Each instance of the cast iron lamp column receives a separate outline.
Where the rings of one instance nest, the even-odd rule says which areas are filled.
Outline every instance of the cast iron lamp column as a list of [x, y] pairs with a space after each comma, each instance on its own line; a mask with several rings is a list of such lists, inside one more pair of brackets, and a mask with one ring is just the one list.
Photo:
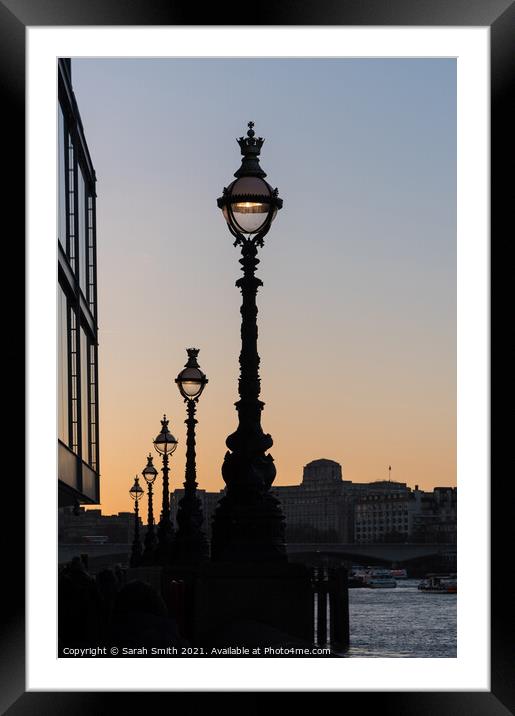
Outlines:
[[139, 536], [139, 509], [138, 504], [144, 493], [144, 492], [140, 485], [138, 477], [136, 476], [133, 486], [130, 488], [129, 493], [134, 502], [135, 517], [134, 536], [132, 546], [130, 562], [130, 566], [134, 567], [140, 564], [142, 553], [142, 548]]
[[199, 349], [187, 348], [188, 360], [184, 368], [179, 374], [175, 381], [183, 398], [187, 405], [187, 418], [185, 422], [187, 427], [186, 460], [184, 490], [184, 495], [179, 503], [176, 517], [178, 526], [174, 544], [174, 562], [180, 562], [194, 564], [206, 559], [208, 555], [208, 544], [202, 526], [204, 520], [201, 503], [197, 495], [195, 435], [195, 426], [198, 422], [195, 417], [197, 403], [208, 379], [200, 369], [197, 359]]
[[173, 453], [177, 446], [177, 441], [173, 435], [168, 431], [168, 421], [165, 414], [161, 423], [162, 427], [161, 431], [154, 440], [154, 446], [157, 452], [161, 453], [163, 460], [163, 466], [162, 470], [163, 476], [162, 510], [157, 531], [158, 535], [158, 561], [162, 564], [169, 564], [171, 557], [171, 552], [173, 540], [173, 529], [170, 517], [169, 467], [169, 456]]
[[154, 559], [157, 540], [154, 527], [153, 506], [153, 485], [156, 479], [158, 473], [153, 464], [153, 459], [150, 452], [147, 458], [147, 464], [143, 470], [142, 474], [148, 486], [148, 506], [147, 529], [144, 540], [145, 548], [144, 547], [143, 561], [147, 564], [151, 564]]
[[258, 264], [257, 249], [264, 245], [263, 240], [283, 203], [278, 194], [264, 179], [266, 175], [259, 165], [259, 154], [264, 141], [261, 137], [256, 138], [252, 122], [248, 122], [247, 137], [238, 140], [243, 157], [241, 166], [234, 175], [236, 179], [226, 188], [217, 202], [222, 211], [230, 232], [235, 237], [234, 246], [241, 245], [243, 276], [236, 283], [242, 294], [241, 317], [242, 315], [239, 391], [240, 398], [235, 405], [238, 413], [238, 428], [225, 440], [228, 448], [222, 468], [222, 475], [227, 487], [226, 495], [219, 502], [213, 522], [211, 555], [214, 561], [258, 562], [286, 562], [284, 539], [284, 518], [279, 501], [269, 492], [276, 474], [273, 457], [265, 452], [274, 444], [271, 436], [263, 432], [261, 425], [261, 414], [264, 404], [259, 398], [260, 389], [256, 295], [262, 281], [254, 275]]

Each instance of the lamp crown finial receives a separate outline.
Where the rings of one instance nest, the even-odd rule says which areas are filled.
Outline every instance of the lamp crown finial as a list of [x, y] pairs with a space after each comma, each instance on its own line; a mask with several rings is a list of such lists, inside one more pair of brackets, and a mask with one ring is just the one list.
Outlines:
[[251, 155], [256, 157], [259, 156], [261, 148], [264, 142], [264, 138], [260, 137], [255, 138], [254, 121], [249, 121], [248, 126], [247, 137], [241, 137], [237, 140], [241, 150], [242, 155], [246, 156]]
[[199, 349], [197, 348], [187, 348], [188, 360], [186, 364], [185, 363], [185, 367], [199, 367], [197, 359], [197, 357], [199, 353]]

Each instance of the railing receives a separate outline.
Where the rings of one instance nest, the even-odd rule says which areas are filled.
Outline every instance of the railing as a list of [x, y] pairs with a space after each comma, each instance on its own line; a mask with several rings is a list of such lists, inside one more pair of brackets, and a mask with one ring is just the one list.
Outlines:
[[325, 566], [313, 567], [312, 574], [313, 602], [313, 642], [318, 646], [329, 646], [333, 652], [340, 652], [349, 648], [349, 616], [347, 570], [342, 567], [333, 568]]

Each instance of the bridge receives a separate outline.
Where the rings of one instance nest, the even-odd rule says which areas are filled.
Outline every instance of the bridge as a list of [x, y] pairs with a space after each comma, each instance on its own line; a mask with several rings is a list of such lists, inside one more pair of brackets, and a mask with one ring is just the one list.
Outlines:
[[[372, 561], [401, 564], [414, 560], [439, 556], [449, 559], [456, 559], [456, 544], [434, 543], [429, 544], [407, 543], [347, 543], [290, 543], [286, 545], [288, 555], [297, 560], [330, 557], [334, 557], [357, 563]], [[128, 563], [131, 548], [131, 544], [116, 544], [110, 543], [100, 544], [59, 544], [59, 564], [67, 563], [74, 555], [87, 554], [90, 564], [99, 568], [115, 562]]]
[[369, 560], [376, 560], [387, 562], [403, 563], [418, 559], [439, 556], [456, 557], [456, 545], [440, 543], [423, 544], [413, 543], [352, 543], [348, 544], [332, 543], [323, 544], [319, 543], [312, 544], [290, 543], [287, 547], [287, 554], [293, 556], [320, 557], [329, 556], [337, 557], [359, 563]]

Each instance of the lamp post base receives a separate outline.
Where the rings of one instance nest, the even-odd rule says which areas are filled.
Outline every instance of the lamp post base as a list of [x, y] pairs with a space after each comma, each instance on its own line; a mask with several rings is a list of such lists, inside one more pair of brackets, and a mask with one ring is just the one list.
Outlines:
[[194, 565], [206, 560], [209, 556], [209, 546], [205, 535], [202, 530], [203, 518], [202, 509], [200, 501], [196, 495], [187, 492], [184, 497], [180, 500], [177, 515], [178, 528], [175, 537], [173, 548], [173, 564], [189, 564]]
[[155, 564], [166, 565], [171, 564], [172, 554], [175, 534], [171, 523], [168, 519], [164, 525], [161, 521], [158, 527], [157, 534], [158, 532], [158, 543], [155, 552]]
[[133, 567], [140, 565], [142, 558], [142, 554], [143, 552], [141, 544], [139, 543], [133, 543], [131, 553], [130, 562], [130, 566]]

